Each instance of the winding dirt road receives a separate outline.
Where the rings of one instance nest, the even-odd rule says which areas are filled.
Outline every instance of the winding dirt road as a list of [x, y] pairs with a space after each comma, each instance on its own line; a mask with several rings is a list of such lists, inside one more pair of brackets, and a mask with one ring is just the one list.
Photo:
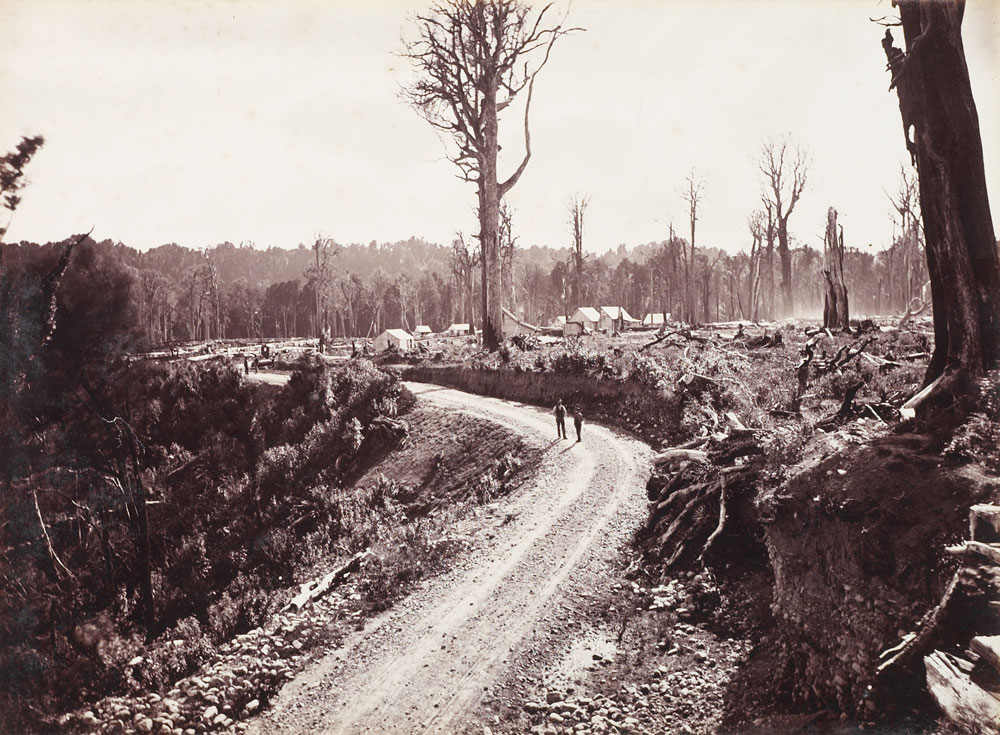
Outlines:
[[493, 698], [526, 670], [544, 668], [544, 661], [528, 667], [526, 659], [553, 656], [551, 645], [563, 645], [572, 634], [565, 615], [575, 597], [586, 596], [605, 583], [600, 572], [617, 554], [646, 513], [644, 485], [649, 472], [651, 452], [645, 444], [594, 424], [584, 424], [584, 442], [554, 440], [555, 426], [551, 414], [536, 408], [429, 385], [407, 383], [418, 400], [447, 411], [459, 411], [505, 425], [545, 449], [537, 476], [493, 509], [505, 520], [477, 538], [472, 550], [451, 570], [427, 582], [390, 610], [373, 619], [336, 649], [319, 658], [282, 689], [269, 710], [251, 724], [250, 733], [453, 733], [467, 730], [473, 712], [490, 714], [483, 697]]

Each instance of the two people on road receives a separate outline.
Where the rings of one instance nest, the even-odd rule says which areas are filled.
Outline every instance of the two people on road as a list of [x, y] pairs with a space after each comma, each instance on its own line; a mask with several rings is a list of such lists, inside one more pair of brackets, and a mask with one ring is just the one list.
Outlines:
[[[554, 409], [554, 413], [556, 418], [557, 432], [557, 439], [567, 439], [565, 420], [568, 410], [560, 397]], [[573, 416], [577, 437], [577, 442], [581, 442], [581, 432], [583, 420], [582, 413], [578, 405], [573, 407]]]

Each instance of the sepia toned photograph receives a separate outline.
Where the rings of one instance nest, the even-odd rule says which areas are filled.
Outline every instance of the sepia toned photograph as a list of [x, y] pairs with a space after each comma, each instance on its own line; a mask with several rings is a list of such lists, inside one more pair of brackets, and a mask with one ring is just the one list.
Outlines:
[[0, 735], [1000, 735], [1000, 137], [1000, 0], [0, 0]]

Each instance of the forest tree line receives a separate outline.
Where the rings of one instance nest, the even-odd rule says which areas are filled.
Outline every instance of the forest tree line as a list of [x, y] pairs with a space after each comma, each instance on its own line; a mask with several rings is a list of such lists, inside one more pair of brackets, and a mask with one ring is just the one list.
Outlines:
[[[174, 341], [234, 338], [253, 339], [318, 336], [317, 320], [331, 337], [370, 337], [387, 328], [413, 329], [422, 323], [439, 332], [454, 322], [481, 323], [481, 286], [478, 251], [459, 238], [449, 247], [414, 238], [400, 242], [341, 245], [322, 237], [311, 247], [258, 249], [251, 243], [222, 243], [201, 251], [169, 243], [144, 252], [108, 240], [97, 242], [87, 238], [76, 255], [99, 263], [121, 294], [132, 331], [150, 345]], [[617, 248], [596, 256], [571, 248], [516, 247], [512, 237], [504, 251], [504, 305], [532, 324], [545, 325], [580, 306], [621, 305], [637, 319], [648, 313], [664, 313], [693, 322], [772, 319], [787, 315], [818, 316], [823, 312], [823, 251], [800, 242], [790, 248], [792, 310], [786, 309], [781, 288], [782, 274], [774, 230], [769, 235], [767, 221], [758, 215], [748, 220], [749, 249], [732, 254], [709, 246], [691, 250], [688, 240], [675, 234], [662, 241]], [[846, 247], [844, 270], [853, 315], [900, 314], [925, 296], [926, 271], [919, 220], [906, 215], [889, 249]], [[34, 244], [5, 244], [5, 265], [12, 271], [41, 269], [62, 251], [64, 243]]]

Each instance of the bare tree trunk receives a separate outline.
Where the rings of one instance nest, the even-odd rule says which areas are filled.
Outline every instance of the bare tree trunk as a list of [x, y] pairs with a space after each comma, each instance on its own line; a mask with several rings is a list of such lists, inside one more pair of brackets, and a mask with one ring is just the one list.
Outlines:
[[891, 33], [888, 29], [883, 43], [898, 96], [906, 144], [919, 173], [920, 201], [934, 310], [935, 348], [924, 379], [927, 386], [947, 372], [953, 380], [963, 373], [975, 377], [1000, 364], [1000, 265], [987, 192], [980, 130], [961, 38], [964, 1], [902, 0], [898, 3], [907, 50], [906, 54], [893, 46]]
[[570, 203], [571, 226], [573, 239], [573, 270], [572, 293], [571, 299], [575, 306], [583, 306], [582, 286], [583, 282], [583, 259], [582, 246], [585, 212], [589, 203], [589, 197], [583, 197], [575, 196]]
[[833, 207], [829, 207], [827, 224], [824, 242], [824, 267], [823, 271], [826, 283], [826, 290], [824, 300], [824, 328], [843, 330], [849, 328], [849, 316], [847, 291], [844, 281], [843, 259], [844, 255], [843, 233], [842, 227], [838, 234], [837, 212]]
[[483, 292], [483, 346], [494, 351], [503, 340], [502, 323], [502, 277], [499, 253], [499, 213], [501, 194], [497, 176], [498, 130], [497, 109], [497, 85], [494, 79], [488, 79], [483, 96], [482, 119], [483, 147], [484, 151], [479, 179], [480, 195], [480, 206], [479, 210], [481, 251], [484, 267]]
[[792, 281], [792, 268], [791, 257], [788, 239], [787, 218], [778, 218], [778, 252], [781, 271], [780, 290], [782, 302], [782, 316], [789, 317], [794, 314], [794, 299]]

